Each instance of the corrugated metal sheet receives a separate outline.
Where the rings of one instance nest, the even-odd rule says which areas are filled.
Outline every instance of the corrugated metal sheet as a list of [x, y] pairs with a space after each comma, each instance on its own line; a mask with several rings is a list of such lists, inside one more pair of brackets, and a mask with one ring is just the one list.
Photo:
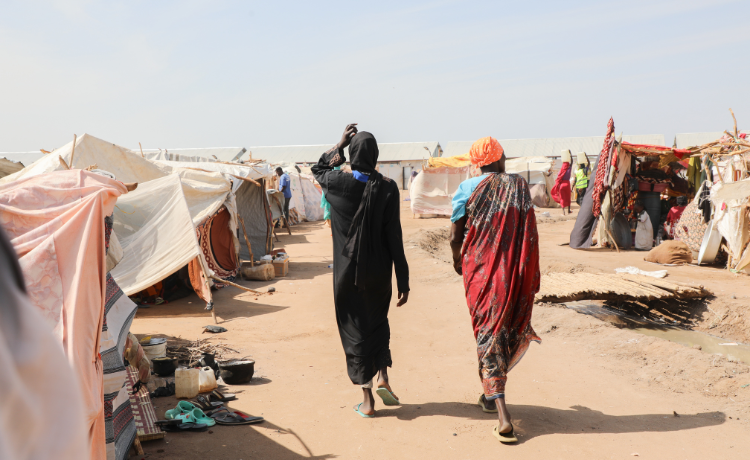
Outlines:
[[[676, 140], [677, 148], [686, 148], [698, 146], [715, 141], [722, 137], [725, 133], [721, 132], [704, 132], [702, 133], [686, 133], [676, 134]], [[749, 135], [750, 135], [747, 131], [740, 131]]]
[[[564, 149], [570, 149], [574, 156], [579, 152], [586, 152], [588, 156], [595, 156], [601, 151], [605, 136], [593, 136], [591, 137], [554, 138], [526, 139], [498, 139], [509, 158], [543, 156], [560, 156], [560, 152]], [[660, 134], [654, 135], [623, 135], [623, 141], [639, 144], [664, 145], [664, 136]], [[468, 153], [474, 141], [467, 141], [463, 142], [449, 142], [445, 144], [443, 157], [462, 155]]]
[[[213, 158], [214, 156], [221, 161], [232, 161], [240, 158], [244, 160], [248, 159], [246, 152], [247, 150], [243, 147], [219, 147], [215, 148], [192, 148], [158, 149], [143, 149], [143, 154], [153, 154], [161, 152], [164, 153], [180, 155], [179, 156]], [[137, 147], [131, 150], [136, 153], [140, 153], [140, 149]]]
[[[328, 145], [304, 145], [248, 147], [253, 159], [261, 159], [271, 163], [316, 163], [322, 154], [334, 146], [334, 144]], [[379, 151], [379, 161], [383, 162], [392, 161], [402, 161], [426, 159], [431, 156], [439, 156], [442, 150], [438, 141], [430, 142], [392, 143], [378, 143]], [[346, 154], [348, 155], [348, 148]]]

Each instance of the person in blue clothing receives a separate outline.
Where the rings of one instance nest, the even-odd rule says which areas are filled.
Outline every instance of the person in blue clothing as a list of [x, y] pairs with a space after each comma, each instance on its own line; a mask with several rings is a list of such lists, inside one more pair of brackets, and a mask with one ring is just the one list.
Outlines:
[[283, 171], [281, 167], [277, 167], [275, 171], [279, 178], [279, 191], [283, 193], [284, 197], [283, 213], [287, 225], [289, 225], [289, 207], [292, 195], [290, 184], [290, 179], [288, 175]]

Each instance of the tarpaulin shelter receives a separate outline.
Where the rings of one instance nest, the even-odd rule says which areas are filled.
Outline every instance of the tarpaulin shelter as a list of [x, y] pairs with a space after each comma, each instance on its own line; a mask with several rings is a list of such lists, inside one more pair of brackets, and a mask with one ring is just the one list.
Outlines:
[[[428, 159], [427, 164], [414, 179], [409, 189], [412, 214], [420, 215], [450, 216], [452, 212], [452, 198], [461, 182], [471, 177], [481, 174], [480, 170], [472, 165], [468, 154], [449, 157], [435, 157]], [[527, 180], [534, 203], [538, 207], [559, 207], [548, 194], [554, 182], [555, 165], [559, 171], [559, 161], [545, 157], [525, 157], [506, 160], [506, 172], [520, 175]]]
[[[30, 175], [0, 184], [0, 223], [7, 233], [19, 258], [29, 298], [52, 328], [75, 374], [83, 400], [91, 459], [107, 459], [108, 431], [105, 427], [105, 412], [120, 408], [123, 398], [127, 402], [127, 391], [123, 397], [119, 387], [109, 399], [105, 393], [106, 384], [104, 371], [119, 370], [102, 360], [110, 356], [106, 351], [118, 349], [118, 339], [106, 332], [105, 317], [112, 307], [119, 311], [111, 317], [113, 330], [129, 323], [135, 306], [128, 300], [118, 308], [107, 280], [105, 258], [108, 236], [106, 221], [112, 212], [119, 197], [128, 191], [121, 182], [98, 174], [81, 170], [68, 170]], [[129, 420], [125, 417], [120, 420], [121, 426], [127, 426]], [[106, 379], [117, 379], [116, 375], [107, 374]]]
[[[709, 190], [708, 197], [709, 205], [704, 200], [702, 208], [709, 218], [706, 232], [717, 232], [727, 244], [721, 246], [727, 254], [727, 268], [736, 271], [747, 271], [750, 266], [750, 166], [747, 156], [750, 152], [750, 142], [747, 135], [738, 130], [735, 122], [733, 134], [727, 131], [718, 139], [700, 146], [688, 148], [693, 154], [691, 161], [696, 160], [700, 161], [701, 178], [706, 178], [702, 185]], [[704, 198], [700, 196], [695, 199]]]
[[[318, 221], [323, 220], [323, 211], [321, 207], [321, 201], [322, 191], [316, 183], [312, 175], [299, 172], [294, 164], [288, 163], [271, 163], [268, 168], [273, 172], [273, 181], [269, 182], [269, 186], [278, 190], [278, 177], [274, 172], [277, 167], [281, 167], [284, 172], [290, 177], [290, 187], [292, 194], [290, 205], [290, 215], [296, 214], [295, 218], [291, 219], [293, 224], [296, 221]], [[279, 206], [271, 196], [271, 205], [272, 209]]]
[[268, 200], [265, 195], [266, 182], [272, 179], [272, 171], [268, 165], [257, 162], [243, 164], [217, 161], [203, 157], [182, 155], [171, 153], [150, 154], [153, 161], [176, 168], [183, 168], [221, 173], [232, 182], [232, 191], [236, 198], [237, 212], [243, 223], [251, 247], [248, 248], [243, 233], [243, 225], [238, 225], [239, 254], [242, 259], [256, 261], [273, 250], [271, 211]]
[[[144, 159], [140, 154], [89, 135], [85, 134], [50, 153], [17, 173], [0, 179], [2, 184], [68, 168], [82, 168], [95, 167], [113, 174], [120, 182], [138, 182], [141, 188], [124, 198], [114, 214], [115, 233], [121, 238], [123, 258], [112, 274], [126, 295], [132, 295], [164, 279], [184, 266], [186, 258], [190, 261], [191, 283], [200, 297], [207, 302], [215, 319], [210, 288], [211, 280], [217, 275], [208, 264], [221, 256], [211, 253], [210, 235], [205, 234], [198, 240], [206, 223], [225, 208], [230, 216], [225, 232], [232, 241], [236, 251], [240, 247], [237, 238], [236, 206], [231, 182], [221, 173], [178, 168]], [[147, 185], [158, 178], [163, 180]]]
[[[601, 151], [592, 170], [593, 175], [590, 181], [570, 237], [570, 248], [583, 249], [591, 247], [594, 234], [598, 229], [598, 245], [618, 246], [613, 235], [623, 234], [629, 248], [630, 232], [629, 228], [621, 228], [620, 221], [615, 222], [615, 217], [627, 206], [631, 188], [628, 177], [635, 176], [633, 157], [658, 157], [662, 160], [680, 160], [691, 152], [687, 150], [647, 144], [634, 144], [616, 139], [614, 121], [610, 118]], [[647, 213], [659, 212], [658, 193], [653, 207], [650, 202], [644, 202]], [[651, 191], [655, 184], [666, 186], [667, 179], [643, 177], [643, 181], [651, 181]], [[659, 219], [652, 218], [652, 223], [655, 227], [659, 225]], [[620, 232], [612, 229], [613, 221], [617, 225]]]

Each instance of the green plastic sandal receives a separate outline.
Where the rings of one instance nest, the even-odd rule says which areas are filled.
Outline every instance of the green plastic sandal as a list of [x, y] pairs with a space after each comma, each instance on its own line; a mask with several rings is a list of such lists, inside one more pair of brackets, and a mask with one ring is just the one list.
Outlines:
[[185, 413], [191, 413], [196, 407], [191, 403], [187, 401], [180, 401], [176, 408], [165, 411], [165, 418], [169, 420], [175, 419], [177, 415]]
[[192, 415], [196, 423], [201, 424], [205, 424], [209, 427], [216, 425], [216, 420], [212, 418], [207, 416], [200, 408], [196, 408], [192, 411]]

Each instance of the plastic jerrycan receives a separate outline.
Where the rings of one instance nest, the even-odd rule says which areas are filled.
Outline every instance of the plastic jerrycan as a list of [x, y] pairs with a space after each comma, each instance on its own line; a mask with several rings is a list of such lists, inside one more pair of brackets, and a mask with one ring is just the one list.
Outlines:
[[200, 369], [199, 384], [199, 392], [203, 393], [211, 391], [217, 388], [217, 382], [215, 377], [214, 370], [210, 367], [205, 367]]
[[199, 393], [200, 381], [200, 369], [195, 369], [180, 368], [175, 371], [175, 394], [176, 398], [187, 398], [187, 399], [196, 397]]

